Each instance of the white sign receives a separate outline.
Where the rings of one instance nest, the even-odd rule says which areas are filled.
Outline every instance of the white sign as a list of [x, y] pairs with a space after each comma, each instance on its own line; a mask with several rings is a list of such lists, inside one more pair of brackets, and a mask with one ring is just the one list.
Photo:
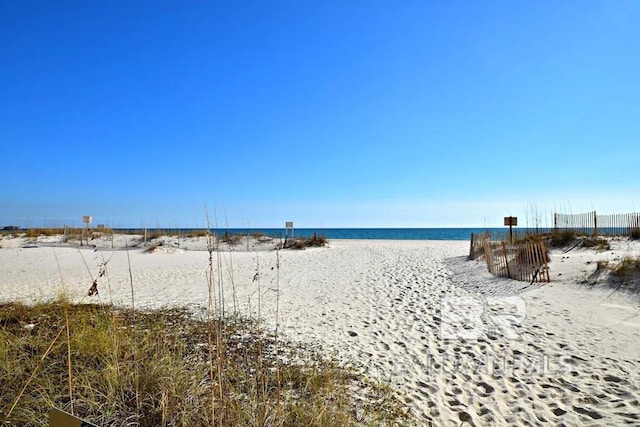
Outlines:
[[92, 217], [87, 215], [86, 215], [82, 217], [82, 222], [86, 224], [90, 224], [92, 221]]

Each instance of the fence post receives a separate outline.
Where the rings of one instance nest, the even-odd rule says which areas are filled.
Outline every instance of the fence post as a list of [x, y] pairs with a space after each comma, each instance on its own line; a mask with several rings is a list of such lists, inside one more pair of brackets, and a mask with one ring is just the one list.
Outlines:
[[508, 278], [512, 278], [511, 275], [509, 268], [508, 258], [507, 255], [506, 245], [503, 241], [502, 243], [503, 255], [504, 257], [506, 270], [507, 272], [507, 276]]
[[494, 266], [493, 255], [491, 245], [488, 237], [484, 237], [483, 240], [484, 253], [488, 270], [490, 273], [495, 274], [494, 271], [495, 271]]
[[594, 237], [597, 237], [598, 235], [598, 228], [597, 219], [597, 215], [596, 211], [593, 212], [594, 220]]

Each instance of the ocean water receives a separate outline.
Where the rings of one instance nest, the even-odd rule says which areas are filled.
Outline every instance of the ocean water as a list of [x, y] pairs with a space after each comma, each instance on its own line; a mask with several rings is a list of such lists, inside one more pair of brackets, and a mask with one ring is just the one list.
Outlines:
[[[480, 233], [488, 230], [492, 235], [508, 235], [508, 229], [504, 228], [300, 228], [293, 229], [294, 237], [311, 237], [314, 233], [320, 236], [324, 236], [328, 239], [357, 239], [412, 240], [469, 240], [471, 233]], [[248, 234], [259, 233], [273, 237], [285, 237], [285, 228], [230, 228], [211, 230], [218, 235], [228, 232], [232, 234]], [[181, 232], [186, 233], [197, 229], [158, 229], [162, 231], [174, 233]], [[142, 230], [126, 229], [121, 231], [133, 232]], [[154, 229], [147, 229], [147, 232], [157, 231]], [[523, 232], [522, 228], [517, 231]]]

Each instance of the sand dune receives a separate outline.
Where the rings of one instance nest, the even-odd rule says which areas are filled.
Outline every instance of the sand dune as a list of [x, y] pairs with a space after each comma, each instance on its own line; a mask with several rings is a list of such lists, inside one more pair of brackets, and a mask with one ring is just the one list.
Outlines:
[[[331, 241], [328, 247], [300, 251], [224, 252], [214, 265], [222, 267], [226, 310], [262, 315], [272, 326], [275, 322], [276, 299], [279, 295], [279, 320], [284, 333], [297, 340], [314, 341], [346, 362], [356, 363], [375, 377], [392, 383], [421, 420], [433, 420], [436, 425], [459, 425], [464, 422], [476, 425], [552, 424], [557, 425], [640, 425], [640, 307], [636, 299], [605, 289], [593, 289], [577, 284], [594, 266], [586, 260], [635, 251], [635, 246], [618, 247], [611, 253], [576, 252], [552, 254], [552, 284], [532, 285], [491, 276], [481, 263], [466, 260], [468, 242], [436, 241]], [[34, 301], [56, 297], [63, 287], [73, 299], [131, 305], [129, 263], [133, 277], [136, 307], [186, 305], [197, 309], [206, 307], [208, 292], [206, 278], [208, 255], [205, 251], [186, 250], [175, 245], [153, 253], [50, 247], [21, 248], [16, 238], [12, 244], [3, 239], [0, 251], [0, 300]], [[99, 279], [99, 298], [84, 295], [105, 262], [107, 275]]]

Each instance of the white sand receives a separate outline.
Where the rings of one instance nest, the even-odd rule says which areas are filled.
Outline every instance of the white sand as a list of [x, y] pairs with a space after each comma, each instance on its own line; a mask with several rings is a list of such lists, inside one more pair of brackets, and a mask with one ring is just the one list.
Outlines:
[[[278, 294], [281, 326], [290, 338], [315, 342], [346, 361], [353, 361], [366, 367], [371, 375], [390, 382], [401, 392], [419, 417], [432, 418], [437, 425], [461, 425], [465, 420], [475, 425], [555, 424], [560, 425], [640, 425], [640, 304], [638, 299], [606, 289], [579, 285], [595, 268], [595, 261], [640, 253], [638, 245], [622, 241], [614, 242], [614, 250], [602, 254], [588, 249], [553, 253], [551, 267], [553, 284], [531, 285], [491, 276], [480, 262], [466, 261], [468, 242], [442, 241], [334, 241], [326, 248], [279, 252], [279, 270], [275, 251], [222, 253], [213, 263], [222, 265], [226, 312], [233, 311], [232, 280], [239, 311], [256, 314], [260, 300], [260, 313], [273, 325]], [[0, 240], [0, 300], [35, 301], [57, 297], [62, 289], [59, 266], [67, 293], [77, 300], [111, 302], [131, 306], [127, 252], [59, 247], [20, 248], [26, 242], [17, 238]], [[185, 250], [175, 245], [166, 245], [155, 252], [129, 251], [136, 307], [183, 305], [198, 309], [206, 307], [208, 295], [206, 276], [209, 255], [204, 251]], [[106, 259], [108, 276], [99, 279], [100, 298], [84, 296]], [[510, 319], [517, 324], [500, 329], [494, 319]], [[457, 331], [458, 335], [444, 340], [440, 333], [443, 322], [446, 335]], [[485, 312], [481, 318], [473, 315], [478, 303]], [[459, 308], [464, 301], [470, 305], [468, 309]], [[454, 305], [443, 306], [443, 297]], [[466, 322], [455, 316], [467, 315]]]

